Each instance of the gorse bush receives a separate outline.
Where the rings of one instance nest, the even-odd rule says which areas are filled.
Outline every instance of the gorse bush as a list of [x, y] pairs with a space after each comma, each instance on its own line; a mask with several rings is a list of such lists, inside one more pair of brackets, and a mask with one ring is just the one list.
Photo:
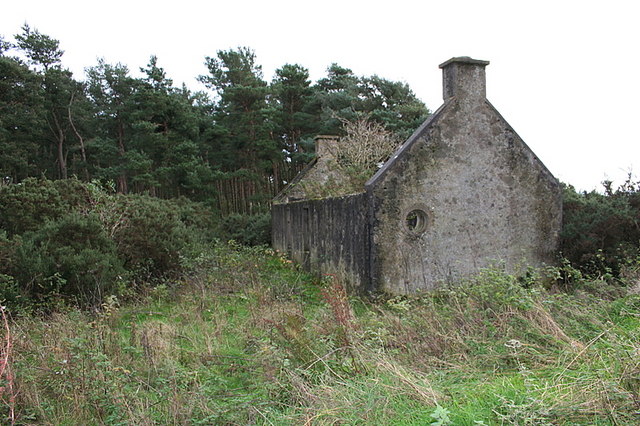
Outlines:
[[112, 294], [119, 277], [126, 274], [121, 262], [117, 255], [115, 243], [106, 233], [97, 217], [93, 214], [85, 215], [73, 212], [55, 221], [49, 221], [37, 230], [23, 234], [16, 250], [14, 270], [14, 276], [17, 282], [21, 283], [23, 292], [34, 301], [44, 302], [59, 295], [84, 305], [94, 306], [100, 304], [104, 296]]
[[634, 183], [629, 177], [626, 183], [614, 190], [609, 182], [605, 182], [605, 194], [594, 191], [579, 193], [571, 186], [564, 187], [563, 227], [561, 237], [561, 252], [573, 265], [590, 274], [612, 273], [618, 276], [626, 260], [635, 257], [639, 254], [638, 246], [640, 242], [640, 183]]
[[181, 221], [178, 213], [171, 202], [147, 196], [135, 195], [126, 196], [116, 195], [111, 206], [117, 216], [117, 222], [112, 224], [112, 237], [117, 247], [118, 254], [128, 269], [136, 273], [139, 278], [158, 277], [179, 270], [179, 255], [181, 251], [195, 236], [188, 233], [185, 224]]
[[34, 307], [45, 310], [62, 301], [85, 306], [99, 306], [105, 297], [126, 290], [126, 283], [139, 284], [154, 279], [162, 279], [181, 272], [181, 253], [196, 250], [211, 234], [205, 227], [209, 228], [214, 215], [202, 205], [186, 200], [171, 201], [140, 195], [127, 196], [113, 193], [112, 188], [95, 183], [86, 184], [74, 179], [59, 181], [28, 179], [20, 184], [0, 187], [0, 269], [3, 285], [0, 291], [0, 300], [11, 301], [14, 308]]
[[87, 205], [89, 201], [89, 191], [87, 186], [76, 179], [59, 180], [55, 181], [40, 179], [30, 178], [17, 185], [9, 185], [0, 187], [0, 228], [10, 235], [18, 235], [28, 231], [33, 231], [49, 220], [56, 220], [71, 211]]
[[270, 213], [264, 213], [262, 214], [245, 215], [239, 214], [232, 214], [224, 218], [220, 224], [218, 233], [221, 239], [225, 240], [233, 240], [239, 243], [247, 245], [257, 245], [270, 244], [271, 240], [271, 217]]
[[6, 232], [0, 229], [0, 272], [7, 272], [11, 265], [13, 260], [14, 254], [14, 243], [7, 236]]

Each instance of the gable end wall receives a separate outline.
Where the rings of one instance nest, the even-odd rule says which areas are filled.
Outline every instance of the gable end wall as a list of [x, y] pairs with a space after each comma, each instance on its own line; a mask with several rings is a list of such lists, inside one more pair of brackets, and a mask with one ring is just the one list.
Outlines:
[[[437, 115], [401, 148], [402, 152], [367, 184], [371, 199], [370, 212], [372, 219], [372, 270], [373, 284], [376, 288], [393, 293], [411, 293], [434, 288], [443, 283], [459, 280], [493, 264], [502, 264], [510, 272], [528, 264], [534, 266], [553, 262], [561, 220], [561, 194], [560, 185], [511, 127], [486, 100], [469, 102], [452, 98]], [[425, 233], [415, 234], [406, 227], [406, 215], [415, 208], [424, 211], [429, 218]]]

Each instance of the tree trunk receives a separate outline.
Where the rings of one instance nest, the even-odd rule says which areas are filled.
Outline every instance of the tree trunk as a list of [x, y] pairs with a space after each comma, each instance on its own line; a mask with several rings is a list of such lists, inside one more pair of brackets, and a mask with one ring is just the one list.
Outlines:
[[[125, 148], [124, 141], [124, 126], [122, 120], [118, 117], [117, 137], [118, 135], [118, 146], [120, 157], [124, 163]], [[123, 171], [118, 177], [117, 184], [118, 188], [118, 192], [125, 194], [128, 192], [128, 189], [126, 173]]]
[[81, 153], [81, 158], [83, 162], [83, 172], [84, 178], [87, 182], [89, 180], [89, 176], [87, 167], [87, 163], [85, 147], [83, 138], [78, 131], [74, 123], [72, 118], [71, 107], [74, 99], [75, 93], [72, 93], [71, 96], [68, 107], [68, 120], [72, 130], [78, 139], [80, 147]]
[[67, 164], [65, 152], [64, 150], [65, 136], [64, 132], [55, 113], [52, 112], [52, 115], [54, 127], [50, 126], [55, 138], [56, 142], [57, 154], [57, 158], [59, 169], [59, 177], [62, 179], [67, 179]]

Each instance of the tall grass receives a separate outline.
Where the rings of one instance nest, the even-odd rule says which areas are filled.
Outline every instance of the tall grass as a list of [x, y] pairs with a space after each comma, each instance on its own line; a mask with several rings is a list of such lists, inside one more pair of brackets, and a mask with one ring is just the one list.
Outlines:
[[15, 401], [14, 378], [12, 370], [12, 357], [13, 339], [5, 307], [0, 305], [0, 313], [1, 323], [3, 330], [4, 337], [0, 346], [0, 379], [2, 382], [0, 389], [0, 402], [7, 411], [6, 419], [11, 425], [15, 424]]
[[23, 317], [11, 323], [14, 394], [3, 388], [3, 416], [9, 421], [12, 407], [5, 396], [14, 395], [16, 424], [394, 424], [629, 424], [637, 421], [640, 410], [640, 296], [629, 294], [619, 285], [582, 277], [569, 284], [556, 280], [574, 273], [567, 268], [519, 278], [494, 269], [484, 271], [471, 282], [418, 296], [366, 300], [348, 297], [339, 276], [318, 280], [302, 272], [284, 258], [265, 248], [247, 248], [223, 245], [184, 263], [187, 272], [181, 280], [167, 281], [145, 292], [137, 301], [122, 306], [115, 297], [107, 298], [98, 313], [68, 309], [45, 318]]

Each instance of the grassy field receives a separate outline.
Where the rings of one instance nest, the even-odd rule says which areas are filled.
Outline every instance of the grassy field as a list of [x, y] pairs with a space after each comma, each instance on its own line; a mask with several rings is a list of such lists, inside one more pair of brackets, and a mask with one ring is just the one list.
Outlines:
[[339, 278], [328, 276], [320, 280], [308, 275], [268, 249], [221, 246], [187, 264], [189, 272], [183, 279], [155, 285], [127, 301], [108, 298], [100, 312], [85, 312], [68, 308], [44, 318], [22, 317], [10, 321], [11, 352], [2, 377], [2, 414], [6, 423], [25, 424], [85, 425], [222, 424], [254, 424], [533, 425], [552, 424], [617, 425], [640, 424], [640, 298], [625, 287], [594, 278], [585, 278], [568, 266], [514, 277], [495, 269], [485, 270], [468, 285], [439, 290], [423, 296], [368, 299], [347, 297]]

